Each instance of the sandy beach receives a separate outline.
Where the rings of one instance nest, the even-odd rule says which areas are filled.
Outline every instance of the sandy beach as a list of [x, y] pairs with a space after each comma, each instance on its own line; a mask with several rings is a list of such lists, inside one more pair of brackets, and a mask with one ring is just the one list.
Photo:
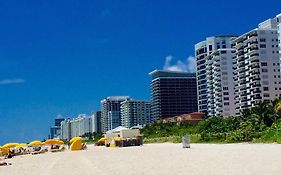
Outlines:
[[190, 149], [183, 149], [181, 144], [164, 143], [162, 144], [149, 144], [139, 147], [116, 148], [96, 147], [92, 145], [88, 145], [88, 150], [74, 152], [68, 151], [57, 153], [47, 153], [39, 155], [29, 155], [19, 156], [6, 161], [13, 164], [5, 167], [0, 167], [0, 175], [77, 175], [75, 174], [90, 175], [96, 174], [103, 175], [115, 175], [147, 174], [165, 174], [169, 175], [178, 174], [192, 174], [196, 175], [209, 174], [218, 175], [235, 174], [252, 175], [256, 174], [281, 175], [281, 145], [275, 144], [192, 144]]

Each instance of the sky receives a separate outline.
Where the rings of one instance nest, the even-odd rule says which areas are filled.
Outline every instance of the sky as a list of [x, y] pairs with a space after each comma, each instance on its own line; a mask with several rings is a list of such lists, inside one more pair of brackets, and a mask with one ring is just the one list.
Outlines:
[[281, 12], [281, 1], [269, 0], [264, 3], [258, 3], [253, 0], [246, 1], [238, 0], [234, 1], [216, 0], [192, 0], [188, 1], [180, 0], [85, 0], [81, 1], [75, 0], [11, 0], [0, 2], [0, 125], [0, 145], [9, 142], [27, 142], [37, 139], [41, 140], [47, 137], [49, 133], [49, 127], [54, 124], [54, 118], [59, 114], [71, 118], [75, 117], [81, 113], [90, 114], [94, 111], [100, 110], [100, 101], [107, 96], [125, 95], [137, 99], [150, 100], [149, 84], [150, 80], [148, 73], [156, 69], [181, 70], [189, 72], [195, 72], [194, 45], [209, 36], [227, 34], [240, 35], [256, 27], [260, 22], [275, 16]]

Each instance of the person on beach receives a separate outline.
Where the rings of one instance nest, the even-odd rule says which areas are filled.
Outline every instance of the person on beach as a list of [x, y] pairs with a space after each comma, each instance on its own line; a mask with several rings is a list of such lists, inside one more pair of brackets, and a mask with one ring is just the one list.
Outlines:
[[12, 164], [10, 163], [8, 163], [4, 161], [5, 160], [1, 158], [0, 161], [0, 166], [7, 166]]
[[12, 158], [16, 155], [15, 154], [14, 150], [11, 151], [10, 149], [9, 152], [7, 156], [4, 158], [8, 159]]

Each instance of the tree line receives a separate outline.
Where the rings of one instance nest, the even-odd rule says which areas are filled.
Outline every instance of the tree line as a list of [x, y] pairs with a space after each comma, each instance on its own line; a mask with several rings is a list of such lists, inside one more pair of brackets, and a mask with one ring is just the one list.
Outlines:
[[235, 143], [236, 142], [274, 142], [281, 143], [281, 98], [271, 101], [264, 101], [254, 107], [242, 111], [241, 115], [237, 116], [231, 116], [227, 117], [219, 116], [212, 116], [200, 122], [196, 125], [192, 125], [191, 123], [185, 123], [178, 125], [174, 123], [158, 123], [156, 122], [143, 128], [141, 131], [144, 137], [148, 142], [169, 141], [169, 137], [171, 142], [181, 142], [181, 137], [187, 134], [191, 134], [191, 141], [194, 142]]

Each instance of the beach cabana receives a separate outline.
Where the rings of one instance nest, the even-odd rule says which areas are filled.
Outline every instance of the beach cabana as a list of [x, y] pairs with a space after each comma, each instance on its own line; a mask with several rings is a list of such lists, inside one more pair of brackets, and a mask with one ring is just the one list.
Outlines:
[[0, 146], [0, 156], [4, 156], [8, 154], [9, 150], [10, 149], [4, 148]]
[[80, 137], [75, 137], [71, 139], [69, 143], [72, 144], [70, 146], [70, 150], [73, 151], [81, 150], [83, 146], [83, 139]]
[[121, 126], [120, 126], [116, 128], [108, 131], [106, 133], [106, 137], [110, 139], [117, 138], [119, 137], [124, 139], [125, 138], [135, 138], [139, 136], [140, 136], [140, 132], [139, 129], [131, 129]]
[[108, 140], [104, 142], [106, 146], [111, 146], [111, 144], [115, 145], [119, 147], [134, 146], [138, 146], [142, 145], [142, 138], [140, 134], [140, 130], [138, 129], [131, 129], [121, 126], [109, 131], [107, 131], [105, 135]]

